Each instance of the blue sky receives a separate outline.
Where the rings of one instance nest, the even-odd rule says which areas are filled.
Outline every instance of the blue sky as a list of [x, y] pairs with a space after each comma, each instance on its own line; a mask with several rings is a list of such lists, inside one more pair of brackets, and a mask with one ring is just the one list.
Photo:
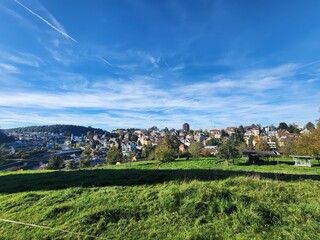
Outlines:
[[0, 8], [0, 128], [48, 124], [72, 124], [99, 127], [109, 130], [117, 128], [147, 128], [155, 125], [159, 127], [180, 128], [183, 122], [189, 122], [192, 129], [210, 129], [259, 123], [263, 125], [277, 124], [283, 121], [303, 125], [309, 121], [315, 122], [319, 117], [320, 91], [320, 1], [273, 1], [245, 0], [241, 1], [169, 0], [59, 0], [1, 0]]

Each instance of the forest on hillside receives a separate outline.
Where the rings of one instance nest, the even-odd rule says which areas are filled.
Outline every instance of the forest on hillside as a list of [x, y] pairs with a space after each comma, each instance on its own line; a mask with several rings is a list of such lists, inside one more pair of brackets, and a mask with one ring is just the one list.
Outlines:
[[103, 134], [107, 131], [105, 131], [99, 128], [88, 127], [73, 125], [44, 125], [42, 126], [32, 126], [16, 128], [8, 129], [4, 130], [5, 133], [10, 133], [14, 132], [18, 133], [29, 132], [46, 132], [53, 133], [69, 135], [73, 134], [79, 136], [84, 135], [88, 132], [95, 132], [98, 134]]
[[13, 142], [14, 140], [14, 138], [6, 135], [5, 133], [0, 130], [0, 144], [8, 143], [9, 142]]

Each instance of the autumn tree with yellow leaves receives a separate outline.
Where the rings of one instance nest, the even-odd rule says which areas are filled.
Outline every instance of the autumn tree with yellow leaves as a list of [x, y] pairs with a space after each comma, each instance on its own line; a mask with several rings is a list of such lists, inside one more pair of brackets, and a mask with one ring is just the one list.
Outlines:
[[300, 135], [300, 136], [295, 143], [295, 152], [300, 155], [308, 155], [318, 157], [320, 156], [320, 121], [318, 121], [318, 123], [315, 129], [312, 129], [309, 133]]

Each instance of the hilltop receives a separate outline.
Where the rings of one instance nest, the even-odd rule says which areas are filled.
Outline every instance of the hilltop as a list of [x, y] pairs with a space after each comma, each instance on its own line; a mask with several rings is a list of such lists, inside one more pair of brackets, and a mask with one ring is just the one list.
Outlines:
[[66, 135], [70, 135], [73, 134], [79, 136], [84, 135], [89, 131], [93, 133], [94, 131], [98, 134], [103, 134], [107, 131], [105, 131], [99, 128], [88, 127], [73, 125], [62, 125], [58, 124], [56, 125], [49, 125], [35, 126], [21, 127], [17, 128], [5, 129], [4, 132], [8, 133], [17, 132], [15, 133], [34, 132], [41, 132], [58, 133], [58, 134], [62, 133]]
[[4, 132], [0, 131], [0, 144], [12, 142], [14, 141], [14, 138], [6, 135]]

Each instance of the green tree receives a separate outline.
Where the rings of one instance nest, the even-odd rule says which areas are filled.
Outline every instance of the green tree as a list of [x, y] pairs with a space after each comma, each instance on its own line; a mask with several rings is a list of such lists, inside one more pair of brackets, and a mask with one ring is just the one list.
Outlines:
[[311, 122], [309, 122], [305, 125], [305, 129], [306, 128], [310, 131], [314, 129], [315, 129], [315, 125]]
[[81, 155], [86, 158], [90, 159], [92, 151], [90, 147], [90, 145], [87, 145], [85, 149], [82, 153]]
[[313, 156], [318, 157], [320, 156], [320, 122], [318, 122], [317, 127], [314, 129], [309, 132], [311, 133], [300, 135], [299, 137], [295, 143], [295, 149], [296, 153], [303, 155], [309, 155]]
[[7, 136], [0, 128], [0, 144], [4, 143], [13, 142], [15, 140], [14, 137], [10, 136]]
[[65, 168], [70, 170], [75, 168], [75, 162], [72, 158], [71, 160], [67, 160], [65, 166]]
[[91, 148], [93, 149], [97, 148], [95, 147], [97, 146], [101, 143], [97, 140], [93, 140], [91, 144]]
[[187, 133], [187, 135], [194, 135], [194, 130], [189, 130]]
[[88, 131], [86, 135], [87, 137], [87, 138], [91, 139], [93, 137], [93, 133], [90, 131]]
[[162, 142], [163, 142], [171, 149], [176, 153], [174, 154], [177, 154], [179, 150], [179, 146], [181, 143], [179, 139], [178, 140], [177, 136], [169, 134], [167, 134], [163, 137]]
[[172, 135], [166, 134], [162, 140], [160, 142], [156, 148], [154, 154], [155, 158], [159, 161], [159, 163], [174, 161], [177, 153], [178, 153], [180, 141], [176, 138], [178, 137]]
[[242, 130], [238, 128], [236, 128], [235, 131], [236, 132], [229, 137], [233, 138], [236, 144], [237, 145], [238, 145], [243, 142], [244, 142], [244, 134]]
[[211, 136], [210, 141], [209, 139], [206, 143], [207, 146], [216, 146], [220, 145], [221, 142], [220, 139], [212, 137]]
[[60, 169], [64, 167], [64, 162], [60, 156], [53, 154], [52, 154], [48, 162], [47, 170], [48, 169]]
[[166, 127], [163, 129], [162, 130], [165, 134], [169, 134], [170, 132], [168, 128]]
[[289, 127], [288, 126], [285, 122], [280, 122], [278, 128], [276, 129], [281, 130], [288, 130]]
[[118, 162], [122, 162], [123, 158], [121, 150], [119, 149], [115, 146], [114, 146], [110, 148], [107, 154], [106, 159], [106, 163], [109, 164], [116, 164]]
[[269, 151], [270, 149], [270, 147], [264, 139], [260, 139], [260, 141], [256, 144], [255, 149], [261, 151]]
[[285, 155], [289, 157], [291, 155], [293, 155], [297, 153], [297, 151], [296, 142], [294, 140], [290, 139], [289, 139], [287, 140], [286, 140], [283, 147], [281, 147], [280, 151], [284, 153]]
[[153, 146], [150, 144], [146, 144], [148, 145], [143, 146], [141, 154], [142, 159], [143, 158], [148, 159], [151, 154], [152, 156], [152, 154], [154, 150]]
[[85, 157], [86, 158], [81, 158], [79, 163], [79, 167], [82, 168], [86, 168], [90, 167], [90, 159]]
[[203, 132], [204, 136], [205, 134], [205, 137], [208, 137], [210, 135], [207, 129], [203, 130]]
[[168, 145], [164, 142], [160, 142], [156, 149], [155, 150], [155, 157], [159, 162], [160, 163], [168, 162], [176, 160], [175, 159], [176, 151], [175, 151]]
[[152, 127], [148, 129], [148, 133], [151, 133], [153, 131], [158, 131], [159, 130], [158, 127], [154, 126], [152, 126]]
[[75, 144], [75, 148], [80, 148], [82, 146], [82, 142], [78, 142]]
[[239, 131], [244, 134], [245, 132], [245, 127], [244, 129], [243, 125], [240, 125], [238, 128]]
[[293, 124], [290, 124], [287, 130], [291, 133], [294, 133], [299, 134], [300, 132], [300, 130], [299, 130], [297, 125]]
[[4, 145], [1, 145], [0, 148], [0, 165], [5, 164], [7, 159], [7, 151], [6, 153]]
[[240, 144], [235, 147], [237, 148], [240, 155], [241, 155], [243, 151], [247, 150], [247, 144], [245, 142], [241, 142]]
[[240, 154], [235, 142], [234, 139], [230, 138], [226, 140], [219, 146], [218, 151], [218, 156], [223, 159], [225, 159], [228, 163], [231, 159], [232, 160], [234, 164], [234, 159], [242, 157], [241, 156], [241, 154]]
[[190, 146], [189, 147], [189, 152], [191, 155], [191, 156], [195, 158], [200, 156], [201, 152], [201, 151], [203, 148], [203, 146], [201, 142], [193, 142], [195, 141], [191, 142]]
[[223, 128], [221, 131], [221, 137], [228, 137], [229, 135]]

